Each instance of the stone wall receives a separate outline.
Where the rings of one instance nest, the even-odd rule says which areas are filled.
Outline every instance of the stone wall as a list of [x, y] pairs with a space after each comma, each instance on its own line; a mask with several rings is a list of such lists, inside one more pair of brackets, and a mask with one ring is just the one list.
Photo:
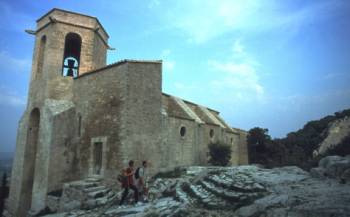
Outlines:
[[79, 171], [78, 152], [77, 150], [78, 142], [75, 137], [77, 130], [77, 122], [75, 119], [76, 115], [75, 108], [73, 103], [69, 101], [61, 101], [49, 100], [50, 114], [49, 122], [52, 127], [50, 146], [48, 155], [49, 157], [48, 186], [47, 193], [57, 190], [62, 189], [63, 182], [68, 182], [74, 180], [79, 179]]
[[[163, 131], [163, 152], [164, 160], [162, 160], [162, 170], [168, 167], [197, 165], [206, 165], [208, 161], [208, 146], [210, 143], [221, 142], [232, 146], [231, 165], [237, 165], [241, 162], [240, 155], [240, 146], [244, 141], [240, 139], [240, 135], [241, 131], [230, 128], [220, 117], [218, 112], [178, 98], [163, 93], [162, 99]], [[186, 134], [183, 138], [180, 134], [181, 127], [186, 127]]]
[[126, 107], [120, 112], [124, 119], [121, 123], [122, 131], [121, 130], [122, 144], [122, 151], [121, 149], [123, 165], [125, 167], [130, 159], [136, 160], [136, 165], [141, 165], [142, 160], [148, 160], [152, 162], [155, 168], [159, 167], [161, 153], [159, 148], [161, 139], [161, 100], [162, 64], [158, 61], [127, 61], [127, 66], [128, 70], [125, 82], [127, 86], [126, 92]]
[[[171, 117], [163, 117], [162, 134], [163, 139], [162, 162], [162, 168], [165, 169], [181, 166], [193, 165], [197, 163], [198, 164], [198, 149], [196, 140], [198, 136], [198, 132], [197, 123], [193, 121], [187, 119], [183, 119]], [[182, 126], [185, 130], [183, 137], [180, 133]]]
[[101, 70], [92, 72], [74, 80], [74, 99], [76, 106], [77, 115], [75, 119], [78, 123], [80, 115], [80, 129], [78, 129], [76, 136], [79, 141], [79, 145], [80, 175], [82, 178], [93, 174], [92, 167], [93, 162], [91, 162], [92, 144], [93, 139], [105, 137], [105, 156], [106, 162], [103, 169], [103, 175], [108, 179], [115, 180], [119, 169], [123, 167], [123, 154], [120, 148], [123, 140], [127, 139], [122, 132], [126, 131], [124, 123], [128, 120], [123, 112], [127, 110], [126, 101], [127, 88], [126, 83], [128, 71], [128, 64], [118, 63], [120, 64], [111, 65]]

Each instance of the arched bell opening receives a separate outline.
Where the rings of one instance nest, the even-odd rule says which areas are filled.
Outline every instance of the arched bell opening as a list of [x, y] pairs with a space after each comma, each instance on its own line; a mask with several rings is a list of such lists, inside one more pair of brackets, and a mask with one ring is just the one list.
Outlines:
[[63, 63], [63, 69], [62, 74], [63, 76], [78, 77], [79, 73], [80, 60], [81, 46], [82, 41], [80, 36], [78, 34], [74, 33], [68, 33], [65, 38], [65, 45]]

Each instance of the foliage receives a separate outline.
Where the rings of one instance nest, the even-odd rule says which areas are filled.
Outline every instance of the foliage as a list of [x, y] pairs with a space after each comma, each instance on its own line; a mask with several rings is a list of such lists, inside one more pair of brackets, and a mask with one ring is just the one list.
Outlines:
[[177, 167], [173, 170], [164, 172], [160, 172], [156, 174], [153, 178], [155, 179], [160, 178], [178, 178], [185, 174], [186, 173], [186, 169], [185, 168]]
[[4, 202], [5, 200], [8, 196], [8, 192], [9, 190], [7, 184], [7, 175], [5, 172], [3, 175], [2, 181], [2, 185], [0, 187], [0, 216], [2, 216], [2, 214], [4, 206]]
[[264, 154], [266, 151], [268, 144], [271, 143], [271, 138], [268, 134], [268, 129], [258, 128], [260, 127], [256, 127], [249, 130], [247, 138], [249, 162], [252, 163], [266, 164], [267, 162], [266, 156]]
[[4, 187], [7, 186], [7, 175], [8, 174], [4, 173], [2, 179], [2, 185], [0, 186]]
[[248, 144], [255, 146], [259, 146], [264, 147], [271, 139], [271, 138], [268, 134], [268, 129], [258, 128], [260, 127], [256, 127], [249, 130], [247, 140]]
[[[312, 153], [327, 136], [327, 131], [331, 122], [345, 117], [350, 116], [350, 108], [341, 112], [337, 112], [333, 115], [327, 116], [319, 120], [311, 121], [305, 124], [303, 128], [295, 132], [291, 132], [284, 138], [272, 140], [268, 133], [268, 129], [256, 127], [250, 130], [247, 138], [249, 158], [250, 163], [257, 163], [265, 165], [269, 167], [289, 165], [295, 165], [305, 169], [309, 169], [315, 165], [317, 161], [312, 157]], [[350, 154], [350, 135], [344, 139], [345, 140], [334, 149], [330, 150], [328, 154], [332, 154], [343, 155]]]
[[208, 145], [209, 149], [209, 154], [210, 160], [209, 158], [209, 163], [215, 166], [227, 166], [231, 158], [231, 154], [232, 150], [230, 145], [219, 142], [217, 143], [212, 143]]
[[350, 133], [342, 140], [343, 141], [334, 148], [327, 151], [326, 155], [338, 155], [343, 156], [350, 155]]

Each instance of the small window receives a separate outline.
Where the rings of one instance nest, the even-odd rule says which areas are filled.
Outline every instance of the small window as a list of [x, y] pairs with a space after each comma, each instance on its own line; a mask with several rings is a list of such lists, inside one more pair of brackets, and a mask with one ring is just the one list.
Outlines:
[[209, 134], [211, 139], [212, 137], [213, 139], [214, 134], [214, 130], [212, 129], [211, 128]]
[[40, 77], [42, 74], [44, 60], [45, 54], [46, 41], [46, 37], [45, 35], [41, 37], [39, 47], [38, 54], [37, 67], [37, 71], [35, 75], [35, 78]]
[[183, 125], [180, 129], [180, 133], [181, 137], [184, 137], [186, 133], [186, 129]]
[[78, 117], [78, 135], [80, 138], [81, 134], [81, 126], [82, 118], [80, 114]]
[[230, 139], [231, 143], [232, 145], [233, 143], [233, 138]]

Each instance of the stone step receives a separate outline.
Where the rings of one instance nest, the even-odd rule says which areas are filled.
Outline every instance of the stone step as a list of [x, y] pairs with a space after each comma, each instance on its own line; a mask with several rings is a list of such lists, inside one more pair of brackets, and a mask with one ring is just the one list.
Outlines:
[[118, 196], [115, 192], [111, 191], [109, 191], [107, 195], [108, 198], [113, 198]]
[[221, 209], [226, 207], [227, 205], [225, 201], [217, 197], [216, 196], [205, 189], [200, 185], [190, 185], [190, 188], [193, 194], [196, 198], [198, 202], [205, 206], [206, 208], [213, 209]]
[[204, 188], [222, 199], [227, 201], [228, 204], [230, 204], [230, 208], [237, 208], [245, 204], [248, 204], [267, 193], [263, 192], [239, 192], [233, 191], [230, 189], [226, 189], [215, 185], [210, 182], [206, 182], [205, 180], [201, 180], [200, 183], [203, 187]]
[[104, 188], [104, 189], [91, 192], [90, 192], [86, 195], [90, 198], [97, 198], [105, 196], [111, 189], [107, 188]]
[[84, 189], [99, 186], [95, 183], [89, 182], [80, 181], [77, 181], [69, 183], [69, 186], [72, 187], [79, 189]]
[[87, 188], [83, 190], [84, 192], [88, 193], [101, 190], [106, 189], [106, 186], [92, 186], [94, 187]]
[[[181, 202], [185, 202], [183, 203], [187, 204], [191, 202], [190, 199], [185, 191], [184, 192], [180, 184], [179, 183], [176, 187], [176, 198]], [[152, 202], [152, 199], [151, 200]]]
[[114, 202], [117, 197], [117, 194], [113, 193], [115, 192], [110, 191], [109, 193], [101, 197], [93, 198], [89, 198], [82, 204], [82, 208], [90, 210], [97, 207], [105, 205], [108, 203], [110, 203]]
[[116, 200], [117, 196], [116, 194], [110, 194], [112, 195], [107, 194], [106, 196], [99, 198], [96, 199], [97, 205], [100, 206], [108, 204], [106, 203], [110, 203], [115, 202], [116, 204], [115, 198]]
[[148, 204], [142, 204], [144, 205], [136, 206], [127, 206], [123, 207], [115, 206], [109, 209], [105, 212], [104, 211], [103, 216], [113, 217], [120, 216], [136, 216], [137, 214], [141, 214], [137, 216], [142, 216], [142, 215], [146, 210], [147, 207], [148, 209], [150, 205]]
[[100, 182], [102, 179], [103, 178], [92, 176], [87, 178], [83, 181], [88, 182]]
[[231, 190], [220, 187], [213, 184], [209, 182], [202, 180], [200, 182], [201, 186], [210, 192], [216, 195], [217, 197], [221, 197], [222, 199], [227, 200], [233, 202], [239, 202], [244, 194], [245, 193], [236, 192], [232, 192]]
[[208, 176], [204, 178], [205, 181], [210, 182], [217, 186], [217, 187], [221, 187], [225, 189], [229, 189], [233, 191], [240, 192], [248, 193], [251, 192], [262, 192], [266, 191], [264, 187], [261, 184], [247, 181], [241, 181], [233, 179], [229, 179], [225, 177], [214, 175], [211, 176]]

